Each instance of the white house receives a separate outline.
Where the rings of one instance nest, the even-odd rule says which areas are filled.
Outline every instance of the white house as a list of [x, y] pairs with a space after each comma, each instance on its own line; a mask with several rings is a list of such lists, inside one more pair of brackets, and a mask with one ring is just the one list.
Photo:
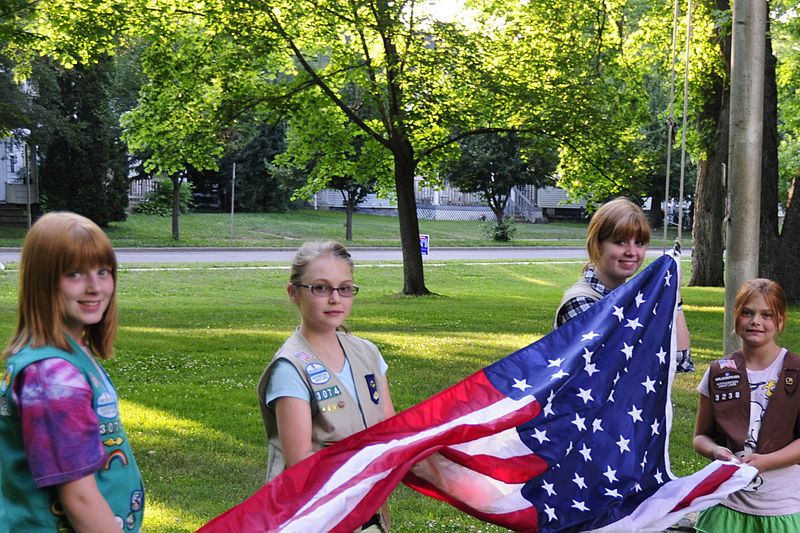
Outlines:
[[[423, 220], [494, 220], [494, 214], [478, 194], [462, 192], [458, 187], [447, 185], [438, 189], [422, 185], [421, 179], [416, 179], [415, 190], [418, 217]], [[585, 203], [568, 203], [566, 191], [556, 187], [539, 188], [532, 186], [526, 186], [513, 189], [505, 213], [510, 216], [531, 222], [545, 222], [549, 219], [582, 219], [585, 215]], [[396, 215], [396, 203], [394, 198], [379, 198], [372, 193], [358, 206], [357, 211], [361, 213]], [[314, 207], [318, 209], [344, 209], [344, 201], [340, 191], [324, 190], [316, 195], [313, 201]]]
[[[36, 167], [30, 154], [30, 150], [26, 150], [26, 143], [18, 130], [17, 135], [13, 135], [0, 140], [0, 223], [11, 225], [24, 223], [27, 219], [28, 210], [38, 211], [39, 195]], [[30, 180], [26, 179], [30, 175]]]

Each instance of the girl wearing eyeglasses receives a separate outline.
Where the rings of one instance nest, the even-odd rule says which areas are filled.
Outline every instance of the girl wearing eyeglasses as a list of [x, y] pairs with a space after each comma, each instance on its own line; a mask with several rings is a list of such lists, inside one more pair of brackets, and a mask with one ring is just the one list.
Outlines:
[[[388, 367], [377, 347], [372, 342], [350, 334], [344, 326], [358, 289], [353, 280], [353, 263], [347, 249], [337, 241], [304, 243], [298, 250], [293, 260], [287, 291], [290, 301], [297, 304], [302, 320], [294, 333], [277, 351], [258, 382], [258, 398], [269, 444], [267, 480], [326, 446], [388, 418], [395, 413], [389, 392], [386, 374]], [[376, 514], [360, 531], [388, 531], [388, 509], [385, 503], [380, 514]]]

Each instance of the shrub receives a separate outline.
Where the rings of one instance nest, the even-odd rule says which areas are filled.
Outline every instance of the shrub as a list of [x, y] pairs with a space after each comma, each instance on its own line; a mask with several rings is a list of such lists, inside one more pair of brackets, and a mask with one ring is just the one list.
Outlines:
[[510, 220], [506, 219], [502, 223], [498, 223], [495, 221], [487, 221], [482, 224], [482, 232], [488, 237], [495, 241], [506, 242], [510, 241], [517, 230], [516, 226]]
[[[153, 190], [148, 193], [146, 200], [138, 203], [133, 207], [133, 212], [139, 214], [144, 214], [162, 216], [169, 216], [172, 214], [173, 192], [173, 182], [169, 179], [156, 182]], [[179, 209], [180, 213], [187, 213], [193, 207], [192, 192], [192, 185], [184, 181], [181, 185], [179, 204]]]

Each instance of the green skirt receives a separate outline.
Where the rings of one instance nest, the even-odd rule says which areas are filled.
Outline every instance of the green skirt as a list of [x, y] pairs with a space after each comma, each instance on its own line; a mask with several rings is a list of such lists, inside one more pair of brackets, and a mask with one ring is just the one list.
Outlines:
[[759, 533], [800, 533], [800, 513], [777, 516], [760, 516], [743, 513], [721, 505], [717, 505], [701, 512], [698, 517], [696, 525], [696, 530], [701, 533], [729, 533], [736, 532]]

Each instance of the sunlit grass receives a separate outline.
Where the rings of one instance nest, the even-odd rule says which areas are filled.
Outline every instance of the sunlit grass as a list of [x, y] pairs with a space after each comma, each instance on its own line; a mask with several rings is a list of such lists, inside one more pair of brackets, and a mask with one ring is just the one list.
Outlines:
[[[256, 382], [275, 351], [298, 324], [298, 310], [286, 300], [286, 271], [278, 268], [230, 270], [196, 268], [122, 271], [119, 284], [120, 328], [116, 344], [117, 357], [103, 363], [121, 394], [123, 420], [144, 478], [147, 496], [145, 532], [189, 532], [253, 494], [264, 482], [268, 448], [255, 394]], [[352, 332], [376, 342], [387, 361], [392, 398], [399, 411], [414, 405], [502, 357], [537, 340], [551, 331], [553, 314], [564, 290], [579, 277], [582, 265], [574, 262], [507, 262], [476, 265], [452, 262], [426, 267], [426, 285], [437, 295], [419, 298], [400, 295], [402, 269], [360, 265], [355, 279], [362, 288], [347, 324]], [[695, 388], [709, 362], [721, 356], [723, 290], [718, 288], [682, 288], [697, 373], [677, 375], [673, 386], [674, 411], [671, 453], [672, 470], [680, 476], [697, 470], [707, 462], [692, 451], [691, 442], [697, 399]], [[390, 497], [394, 532], [407, 533], [422, 531], [504, 531], [464, 515], [451, 507], [401, 486]], [[0, 271], [0, 313], [7, 318], [0, 322], [0, 337], [9, 338], [15, 323], [17, 272]], [[799, 341], [797, 308], [792, 307], [782, 343], [795, 350]]]

